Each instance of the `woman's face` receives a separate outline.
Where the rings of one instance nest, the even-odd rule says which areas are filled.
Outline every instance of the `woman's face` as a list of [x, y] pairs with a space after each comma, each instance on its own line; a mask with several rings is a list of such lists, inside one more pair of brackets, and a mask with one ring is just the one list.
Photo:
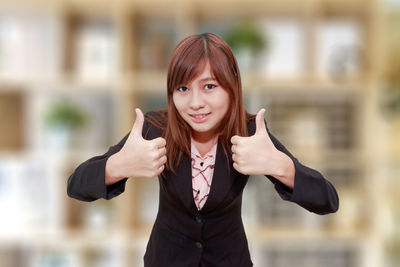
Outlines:
[[214, 137], [218, 134], [218, 129], [229, 108], [230, 104], [228, 91], [219, 85], [217, 81], [213, 77], [208, 60], [203, 69], [198, 76], [194, 78], [191, 82], [178, 88], [173, 91], [173, 101], [177, 110], [183, 119], [191, 126], [193, 139], [208, 140]]

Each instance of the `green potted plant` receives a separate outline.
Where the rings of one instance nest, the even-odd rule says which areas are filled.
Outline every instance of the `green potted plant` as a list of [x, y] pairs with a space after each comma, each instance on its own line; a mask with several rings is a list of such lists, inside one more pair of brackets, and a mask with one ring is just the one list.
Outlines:
[[249, 21], [244, 22], [234, 26], [229, 30], [224, 38], [230, 46], [234, 52], [239, 64], [240, 68], [246, 71], [250, 70], [257, 67], [256, 59], [259, 54], [267, 49], [268, 49], [268, 39], [266, 35], [253, 23]]
[[88, 123], [88, 116], [84, 110], [75, 104], [68, 100], [63, 99], [56, 102], [51, 105], [47, 110], [44, 115], [44, 124], [50, 135], [47, 141], [50, 147], [54, 149], [60, 150], [68, 148], [71, 144], [72, 138], [73, 133], [78, 130], [84, 128]]
[[400, 56], [400, 49], [397, 51], [392, 49], [391, 57], [388, 57], [388, 61], [386, 67], [385, 79], [386, 83], [385, 95], [383, 96], [384, 106], [385, 111], [388, 116], [389, 117], [393, 116], [394, 118], [400, 114]]

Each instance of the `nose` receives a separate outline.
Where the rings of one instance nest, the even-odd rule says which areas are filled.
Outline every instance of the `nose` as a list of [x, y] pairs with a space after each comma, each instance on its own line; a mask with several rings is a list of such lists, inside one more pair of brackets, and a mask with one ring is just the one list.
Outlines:
[[198, 110], [204, 107], [205, 103], [204, 100], [204, 96], [202, 95], [200, 90], [196, 88], [197, 89], [193, 89], [192, 92], [190, 100], [190, 107], [194, 110]]

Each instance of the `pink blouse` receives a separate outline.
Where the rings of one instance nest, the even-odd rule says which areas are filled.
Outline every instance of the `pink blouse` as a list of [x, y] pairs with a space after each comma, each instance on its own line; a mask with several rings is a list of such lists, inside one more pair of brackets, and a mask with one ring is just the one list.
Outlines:
[[209, 194], [213, 176], [216, 155], [217, 143], [212, 147], [210, 151], [203, 156], [201, 156], [193, 142], [191, 140], [191, 154], [192, 176], [192, 181], [193, 195], [196, 206], [199, 211], [204, 205], [207, 199]]

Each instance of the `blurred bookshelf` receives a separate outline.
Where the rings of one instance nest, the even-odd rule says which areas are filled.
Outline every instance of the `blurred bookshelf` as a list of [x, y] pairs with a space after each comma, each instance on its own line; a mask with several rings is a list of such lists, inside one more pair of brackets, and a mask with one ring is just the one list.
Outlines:
[[[158, 208], [158, 179], [128, 180], [125, 192], [114, 199], [85, 203], [66, 197], [66, 181], [78, 164], [91, 157], [105, 153], [109, 146], [116, 144], [130, 129], [135, 117], [133, 108], [138, 107], [145, 111], [166, 107], [166, 79], [168, 62], [173, 49], [182, 38], [192, 33], [213, 32], [224, 37], [236, 25], [250, 22], [257, 26], [269, 45], [254, 58], [249, 58], [244, 51], [235, 51], [241, 71], [246, 109], [252, 113], [266, 107], [266, 120], [270, 130], [302, 163], [318, 170], [338, 188], [341, 209], [335, 214], [318, 216], [280, 199], [266, 177], [251, 177], [243, 195], [243, 218], [253, 262], [257, 266], [287, 267], [295, 264], [302, 266], [369, 267], [388, 266], [385, 254], [386, 240], [382, 235], [385, 226], [380, 219], [383, 194], [393, 192], [388, 198], [397, 199], [398, 187], [386, 188], [388, 178], [397, 167], [400, 148], [398, 141], [391, 147], [398, 135], [389, 136], [374, 130], [382, 128], [376, 106], [376, 97], [381, 89], [379, 63], [380, 58], [382, 17], [380, 2], [375, 0], [241, 1], [139, 1], [84, 1], [62, 1], [53, 4], [38, 0], [31, 7], [6, 2], [0, 16], [0, 188], [0, 206], [6, 215], [0, 222], [0, 266], [142, 266], [145, 248]], [[73, 131], [60, 127], [49, 128], [44, 118], [53, 108], [67, 103], [86, 118], [85, 126]], [[383, 157], [374, 151], [393, 151]], [[379, 166], [386, 161], [387, 171], [382, 171]]]

